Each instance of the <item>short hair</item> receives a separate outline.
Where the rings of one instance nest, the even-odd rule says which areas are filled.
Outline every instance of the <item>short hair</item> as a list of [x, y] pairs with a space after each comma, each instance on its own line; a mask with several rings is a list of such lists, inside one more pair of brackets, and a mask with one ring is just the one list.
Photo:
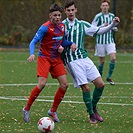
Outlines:
[[58, 11], [62, 13], [63, 11], [63, 7], [60, 5], [55, 3], [53, 4], [52, 4], [49, 10], [50, 13], [55, 12], [53, 11]]
[[101, 0], [101, 4], [105, 2], [107, 2], [110, 6], [110, 0]]
[[64, 4], [65, 9], [73, 5], [76, 7], [76, 5], [74, 1], [75, 0], [66, 0]]

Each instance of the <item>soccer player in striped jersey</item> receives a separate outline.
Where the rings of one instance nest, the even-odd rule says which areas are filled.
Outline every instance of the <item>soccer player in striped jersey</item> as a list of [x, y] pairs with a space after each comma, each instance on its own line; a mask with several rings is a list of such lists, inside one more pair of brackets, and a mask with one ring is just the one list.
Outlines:
[[[110, 56], [110, 60], [108, 74], [106, 80], [107, 81], [112, 85], [114, 85], [115, 84], [111, 78], [115, 67], [116, 55], [116, 47], [115, 45], [113, 32], [115, 32], [119, 30], [117, 29], [119, 28], [115, 27], [113, 28], [106, 33], [101, 35], [97, 34], [96, 37], [96, 38], [95, 55], [99, 57], [99, 60], [98, 69], [101, 75], [102, 76], [104, 64], [105, 62], [105, 57], [106, 53]], [[92, 22], [92, 25], [94, 25], [98, 27], [103, 27], [107, 26], [112, 23], [113, 19], [114, 19], [115, 15], [109, 12], [108, 11], [110, 7], [110, 0], [101, 0], [101, 6], [100, 4], [101, 12], [97, 14], [96, 14]]]
[[[63, 22], [66, 26], [66, 31], [67, 29], [66, 35], [67, 33], [67, 39], [75, 43], [77, 47], [75, 51], [72, 54], [70, 47], [66, 47], [65, 50], [63, 60], [64, 58], [64, 63], [66, 64], [66, 68], [70, 75], [71, 75], [74, 85], [75, 88], [79, 88], [80, 87], [82, 89], [83, 99], [88, 111], [89, 115], [88, 115], [90, 123], [95, 124], [96, 124], [97, 120], [101, 122], [103, 122], [103, 118], [98, 114], [97, 108], [97, 104], [101, 97], [104, 89], [104, 83], [98, 70], [94, 64], [88, 56], [88, 53], [86, 49], [85, 51], [84, 44], [84, 39], [86, 35], [93, 36], [97, 35], [98, 34], [102, 34], [108, 31], [118, 24], [119, 23], [115, 21], [120, 21], [118, 17], [115, 17], [112, 23], [106, 27], [100, 28], [92, 25], [88, 22], [82, 20], [78, 20], [76, 17], [76, 14], [77, 10], [75, 2], [72, 0], [67, 0], [65, 3], [65, 9], [64, 9], [67, 16], [67, 17]], [[89, 84], [92, 82], [95, 86], [95, 88], [93, 94], [93, 98], [91, 99], [90, 93], [90, 89]]]
[[23, 118], [25, 122], [30, 122], [30, 109], [33, 103], [40, 93], [45, 86], [46, 84], [49, 72], [51, 73], [52, 78], [56, 78], [58, 81], [60, 85], [58, 89], [54, 98], [53, 109], [47, 113], [54, 118], [54, 121], [59, 122], [59, 120], [56, 112], [55, 111], [58, 106], [62, 100], [65, 94], [68, 84], [66, 76], [66, 71], [63, 63], [60, 57], [60, 55], [64, 48], [61, 46], [70, 46], [72, 51], [72, 52], [76, 49], [76, 45], [72, 42], [67, 41], [65, 38], [65, 25], [59, 20], [61, 20], [62, 10], [63, 12], [62, 7], [57, 4], [53, 4], [50, 8], [50, 12], [49, 17], [50, 15], [50, 20], [43, 24], [39, 29], [30, 43], [30, 47], [29, 45], [30, 51], [30, 55], [28, 59], [27, 60], [31, 62], [34, 61], [35, 57], [34, 50], [35, 52], [35, 46], [39, 41], [40, 43], [40, 49], [38, 53], [37, 66], [37, 72], [38, 82], [37, 86], [34, 87], [31, 93], [27, 103], [25, 107], [22, 110], [23, 114]]

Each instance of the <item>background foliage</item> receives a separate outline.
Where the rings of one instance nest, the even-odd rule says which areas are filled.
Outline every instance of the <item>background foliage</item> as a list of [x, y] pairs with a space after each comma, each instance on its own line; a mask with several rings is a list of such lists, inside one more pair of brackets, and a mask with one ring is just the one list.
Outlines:
[[[50, 5], [55, 1], [60, 3], [63, 5], [65, 1], [66, 0], [0, 0], [0, 46], [11, 46], [24, 47], [24, 46], [28, 47], [28, 45], [35, 33], [42, 23], [46, 22], [49, 18], [48, 16], [49, 10]], [[131, 0], [111, 0], [111, 5], [110, 12], [112, 12], [119, 16], [121, 20], [121, 22], [118, 26], [119, 30], [115, 35], [116, 40], [117, 48], [126, 48], [130, 49], [133, 48], [132, 44], [133, 25], [133, 1]], [[85, 20], [91, 23], [96, 13], [100, 12], [101, 11], [99, 7], [100, 1], [101, 0], [74, 0], [77, 4], [78, 9], [77, 18]], [[85, 43], [86, 47], [90, 48], [94, 48], [95, 40], [95, 39], [91, 37], [87, 37], [85, 41]], [[63, 14], [63, 19], [65, 18], [65, 14]]]

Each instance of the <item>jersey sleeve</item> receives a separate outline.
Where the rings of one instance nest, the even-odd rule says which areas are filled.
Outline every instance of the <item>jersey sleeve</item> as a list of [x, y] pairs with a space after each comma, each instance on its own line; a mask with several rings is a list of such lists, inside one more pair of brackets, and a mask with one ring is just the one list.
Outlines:
[[93, 36], [99, 31], [99, 27], [97, 27], [89, 23], [90, 22], [83, 21], [84, 28], [86, 35]]
[[109, 31], [109, 30], [113, 30], [111, 29], [116, 26], [118, 23], [118, 22], [113, 23], [113, 21], [111, 24], [105, 27], [101, 28], [100, 29], [97, 33], [99, 34], [103, 34]]
[[65, 35], [63, 38], [62, 45], [63, 47], [67, 47], [72, 45], [74, 43], [69, 41], [67, 39], [66, 41]]
[[35, 46], [38, 42], [42, 40], [45, 35], [47, 31], [48, 27], [42, 25], [38, 30], [30, 43], [29, 47], [30, 51], [30, 55], [34, 54], [35, 48]]

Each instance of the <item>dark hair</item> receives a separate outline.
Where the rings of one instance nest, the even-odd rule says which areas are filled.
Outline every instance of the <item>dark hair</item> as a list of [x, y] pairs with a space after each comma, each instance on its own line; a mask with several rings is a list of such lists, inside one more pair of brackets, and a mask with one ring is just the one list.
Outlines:
[[73, 5], [75, 6], [76, 9], [76, 5], [74, 1], [75, 0], [66, 0], [64, 4], [65, 9]]
[[101, 0], [101, 4], [105, 2], [107, 2], [110, 6], [110, 0]]
[[52, 5], [51, 6], [49, 10], [50, 13], [55, 12], [53, 11], [58, 11], [62, 13], [63, 11], [63, 7], [60, 5], [55, 3]]

